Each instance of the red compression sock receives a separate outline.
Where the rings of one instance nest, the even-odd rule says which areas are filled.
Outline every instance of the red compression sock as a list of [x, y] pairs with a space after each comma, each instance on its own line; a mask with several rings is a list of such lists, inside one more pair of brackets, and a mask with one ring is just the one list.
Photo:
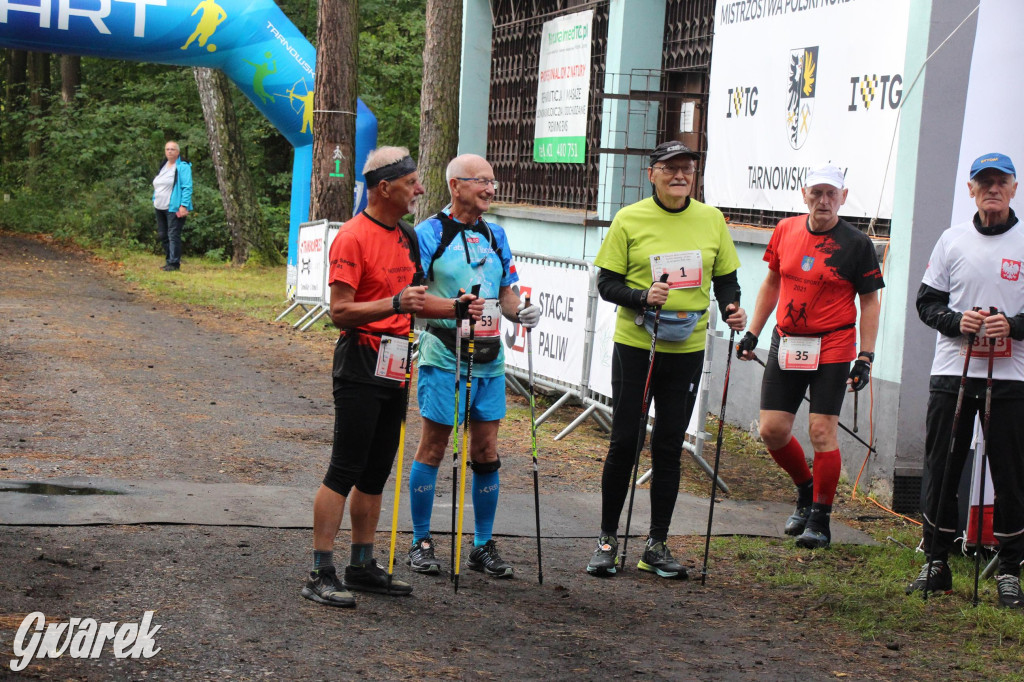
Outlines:
[[841, 452], [837, 449], [832, 451], [814, 453], [814, 502], [822, 504], [832, 505], [841, 471]]
[[790, 441], [785, 446], [776, 450], [769, 449], [769, 452], [777, 464], [789, 474], [796, 485], [804, 484], [812, 478], [811, 472], [807, 465], [803, 449], [795, 437], [791, 437]]

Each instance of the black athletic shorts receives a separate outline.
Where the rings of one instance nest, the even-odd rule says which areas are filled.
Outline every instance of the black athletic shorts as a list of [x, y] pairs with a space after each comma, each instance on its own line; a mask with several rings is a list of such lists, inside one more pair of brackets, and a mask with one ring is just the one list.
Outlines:
[[809, 386], [810, 390], [810, 413], [839, 416], [848, 387], [846, 383], [850, 372], [851, 363], [821, 363], [815, 371], [793, 370], [782, 370], [778, 363], [779, 336], [776, 330], [772, 336], [771, 346], [762, 383], [760, 409], [765, 410], [776, 410], [796, 414]]
[[[322, 484], [340, 495], [347, 497], [354, 486], [367, 495], [381, 495], [390, 475], [398, 448], [402, 421], [406, 413], [405, 389], [395, 382], [393, 388], [334, 376], [333, 381], [335, 414], [334, 437], [331, 460]], [[345, 351], [340, 345], [335, 352], [335, 371], [339, 366], [339, 355]]]

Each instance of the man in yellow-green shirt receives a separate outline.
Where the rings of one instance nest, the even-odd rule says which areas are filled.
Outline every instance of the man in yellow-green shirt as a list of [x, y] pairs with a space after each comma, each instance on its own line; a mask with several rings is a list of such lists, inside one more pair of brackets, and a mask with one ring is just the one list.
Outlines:
[[[681, 450], [693, 407], [704, 357], [705, 335], [712, 284], [723, 318], [732, 330], [743, 331], [747, 316], [739, 305], [740, 288], [736, 275], [740, 262], [721, 211], [690, 198], [698, 154], [677, 141], [662, 142], [651, 154], [648, 173], [655, 195], [619, 210], [594, 262], [601, 269], [598, 286], [602, 298], [618, 306], [612, 363], [613, 417], [611, 440], [602, 475], [602, 517], [598, 545], [586, 569], [593, 576], [613, 576], [619, 569], [617, 529], [629, 487], [640, 431], [655, 314], [660, 314], [657, 345], [650, 377], [650, 394], [659, 415], [651, 438], [652, 476], [650, 491], [651, 517], [648, 539], [638, 567], [664, 578], [686, 579], [686, 569], [674, 559], [665, 542], [679, 487]], [[658, 281], [667, 273], [667, 282]]]

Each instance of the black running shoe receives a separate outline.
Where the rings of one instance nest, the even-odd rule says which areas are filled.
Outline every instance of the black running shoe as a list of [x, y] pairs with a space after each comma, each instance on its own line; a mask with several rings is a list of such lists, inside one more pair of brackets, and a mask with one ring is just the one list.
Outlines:
[[413, 545], [408, 554], [406, 562], [414, 572], [426, 574], [439, 574], [441, 571], [441, 563], [436, 559], [434, 551], [434, 542], [432, 538], [428, 536]]
[[326, 605], [345, 608], [355, 607], [356, 603], [351, 593], [343, 587], [342, 583], [337, 579], [335, 566], [329, 566], [311, 572], [306, 584], [301, 592], [302, 596], [315, 602]]
[[999, 605], [1004, 608], [1019, 609], [1024, 609], [1024, 592], [1022, 592], [1019, 577], [1014, 575], [1005, 574], [996, 576], [999, 595]]
[[347, 588], [354, 591], [368, 592], [392, 595], [409, 595], [412, 591], [412, 585], [392, 577], [389, 589], [387, 572], [375, 559], [371, 559], [367, 565], [360, 567], [350, 565], [346, 567], [342, 584]]
[[597, 546], [587, 566], [587, 572], [592, 575], [604, 577], [616, 575], [619, 561], [617, 553], [617, 540], [615, 536], [607, 535], [603, 535], [599, 538]]
[[922, 567], [918, 576], [912, 583], [908, 585], [905, 591], [907, 595], [917, 592], [941, 593], [949, 594], [953, 591], [951, 570], [945, 561], [937, 559], [932, 562], [926, 562]]
[[792, 536], [800, 536], [804, 531], [810, 514], [811, 508], [810, 504], [803, 506], [798, 505], [793, 514], [787, 518], [784, 529], [785, 534]]
[[500, 578], [513, 578], [514, 571], [513, 567], [502, 559], [497, 551], [495, 543], [493, 539], [482, 546], [474, 548], [470, 554], [467, 565], [472, 570], [482, 571], [490, 576]]
[[687, 569], [675, 560], [665, 542], [655, 542], [649, 537], [646, 546], [638, 565], [638, 569], [654, 573], [663, 578], [685, 580], [688, 576]]
[[825, 549], [829, 547], [831, 538], [830, 527], [830, 519], [831, 505], [825, 505], [816, 503], [811, 505], [811, 510], [804, 531], [797, 537], [796, 546], [806, 549]]

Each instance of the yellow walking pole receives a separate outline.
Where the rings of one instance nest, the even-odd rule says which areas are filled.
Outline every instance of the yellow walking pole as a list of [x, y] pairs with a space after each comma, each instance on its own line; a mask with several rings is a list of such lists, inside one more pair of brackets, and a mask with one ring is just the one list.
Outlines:
[[[471, 388], [473, 361], [475, 346], [475, 321], [471, 316], [469, 320], [470, 329], [467, 350], [468, 354], [467, 363], [466, 398], [464, 410], [464, 419], [459, 488], [459, 507], [457, 537], [455, 548], [455, 561], [453, 565], [454, 583], [454, 590], [457, 594], [459, 579], [459, 569], [461, 558], [461, 543], [463, 528], [466, 468], [467, 466], [469, 423], [471, 407]], [[480, 284], [475, 284], [470, 292], [475, 296], [479, 296]], [[461, 348], [457, 348], [455, 352], [460, 352]]]
[[[415, 337], [415, 314], [411, 312], [406, 356], [405, 360], [404, 395], [404, 401], [405, 407], [401, 424], [397, 460], [397, 468], [390, 540], [387, 589], [390, 593], [393, 574], [400, 495], [402, 485], [403, 461], [411, 378], [411, 368], [413, 348]], [[410, 286], [420, 286], [421, 273], [415, 272]]]

